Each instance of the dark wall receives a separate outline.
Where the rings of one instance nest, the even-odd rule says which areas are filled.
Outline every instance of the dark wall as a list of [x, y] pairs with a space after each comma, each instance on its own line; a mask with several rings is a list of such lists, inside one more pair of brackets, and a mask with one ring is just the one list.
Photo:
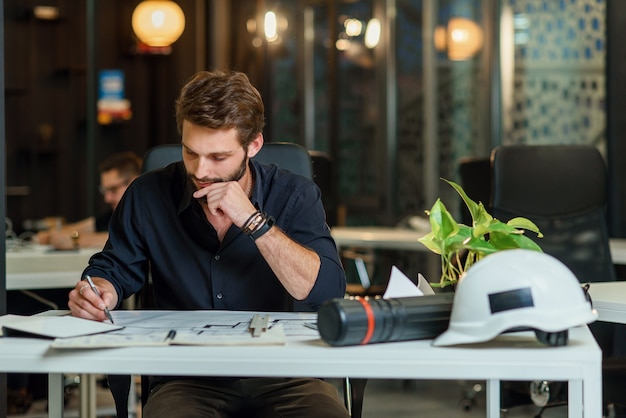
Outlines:
[[[5, 84], [4, 81], [5, 77], [4, 70], [5, 66], [4, 33], [3, 13], [4, 9], [3, 4], [4, 0], [0, 0], [0, 89], [4, 89]], [[0, 274], [0, 315], [5, 315], [7, 311], [6, 300], [7, 302], [6, 291], [6, 257], [0, 258], [0, 269], [3, 273]], [[0, 99], [0, 157], [6, 162], [5, 143], [5, 100], [3, 95]], [[7, 399], [7, 374], [0, 374], [0, 399]], [[5, 170], [0, 170], [0, 193], [4, 194], [6, 190]], [[6, 205], [3, 203], [0, 207], [0, 217], [5, 217], [6, 211]], [[6, 245], [5, 239], [0, 244], [0, 251], [5, 255]], [[0, 406], [0, 415], [5, 416], [7, 412], [7, 407]]]
[[[7, 215], [12, 218], [19, 218], [23, 212], [33, 216], [41, 216], [55, 213], [66, 198], [60, 191], [59, 184], [68, 183], [81, 190], [80, 174], [83, 169], [78, 158], [73, 158], [75, 154], [83, 153], [85, 112], [84, 107], [85, 99], [84, 30], [84, 20], [70, 17], [85, 15], [83, 2], [61, 1], [57, 2], [64, 12], [58, 21], [38, 21], [32, 17], [32, 2], [9, 0], [5, 2], [5, 22], [6, 90], [6, 165], [8, 186], [28, 186], [31, 193], [27, 196], [7, 196]], [[60, 168], [65, 166], [73, 168], [64, 174]]]
[[[96, 1], [93, 22], [87, 15], [87, 1], [67, 0], [49, 0], [44, 4], [59, 7], [60, 18], [51, 22], [33, 17], [32, 8], [42, 2], [35, 0], [6, 0], [4, 4], [6, 51], [6, 166], [8, 186], [28, 186], [29, 192], [25, 194], [23, 189], [7, 198], [7, 213], [18, 229], [23, 220], [59, 215], [71, 221], [88, 216], [89, 202], [95, 202], [96, 212], [104, 208], [100, 196], [95, 194], [97, 184], [87, 186], [88, 177], [98, 182], [97, 167], [87, 165], [87, 153], [91, 152], [94, 165], [111, 153], [126, 150], [134, 151], [141, 155], [152, 145], [179, 141], [174, 119], [174, 102], [182, 83], [196, 71], [209, 66], [204, 60], [206, 52], [197, 50], [198, 29], [196, 25], [198, 13], [205, 13], [204, 9], [196, 10], [197, 2], [193, 0], [178, 0], [186, 15], [186, 28], [180, 39], [174, 43], [170, 55], [136, 53], [136, 42], [131, 26], [131, 15], [139, 0], [118, 0]], [[101, 69], [122, 69], [125, 75], [125, 97], [130, 100], [133, 114], [131, 120], [88, 128], [88, 112], [95, 112], [96, 103], [87, 103], [89, 81], [95, 82]], [[88, 63], [87, 44], [88, 34], [92, 34], [96, 45], [94, 71]], [[88, 132], [93, 132], [93, 138], [87, 138]], [[88, 190], [93, 190], [94, 196], [88, 196]]]
[[626, 165], [623, 157], [626, 153], [626, 118], [624, 118], [624, 112], [626, 108], [626, 81], [624, 77], [626, 73], [626, 55], [623, 48], [626, 43], [626, 34], [623, 29], [626, 25], [626, 3], [622, 0], [608, 0], [606, 16], [607, 22], [607, 62], [606, 66], [607, 126], [608, 159], [610, 184], [608, 209], [610, 230], [611, 235], [615, 237], [626, 237]]
[[[5, 58], [4, 43], [3, 4], [4, 0], [0, 0], [0, 89], [4, 89], [4, 80], [5, 78], [4, 69]], [[2, 257], [0, 260], [0, 293], [0, 315], [6, 314], [6, 257]], [[4, 96], [0, 96], [0, 158], [6, 160], [5, 143], [5, 101]], [[6, 192], [5, 170], [0, 170], [0, 196]], [[5, 375], [0, 375], [0, 399], [5, 399], [6, 395], [5, 379]], [[0, 206], [0, 218], [4, 218], [6, 214], [6, 205], [4, 201]], [[0, 251], [5, 255], [6, 245], [6, 240], [0, 241]], [[0, 414], [4, 412], [0, 408]]]

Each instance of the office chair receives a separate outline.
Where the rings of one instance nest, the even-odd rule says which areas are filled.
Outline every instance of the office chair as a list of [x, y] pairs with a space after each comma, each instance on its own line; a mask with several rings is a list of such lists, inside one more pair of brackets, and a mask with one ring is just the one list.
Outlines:
[[[491, 166], [489, 157], [464, 157], [459, 159], [458, 164], [460, 183], [467, 195], [473, 200], [477, 202], [482, 202], [485, 207], [488, 211], [491, 198]], [[471, 214], [461, 199], [461, 221], [466, 225], [471, 226], [472, 221]]]
[[182, 148], [181, 144], [161, 144], [163, 145], [158, 145], [151, 148], [143, 155], [142, 169], [143, 173], [164, 167], [174, 162], [182, 160]]
[[605, 209], [607, 198], [607, 181], [604, 160], [595, 147], [579, 145], [550, 145], [546, 146], [505, 146], [494, 149], [492, 154], [493, 174], [493, 215], [503, 221], [516, 216], [527, 217], [537, 224], [545, 237], [536, 240], [543, 250], [559, 259], [571, 269], [581, 282], [612, 281], [616, 279], [609, 247], [609, 239], [605, 216]]
[[[553, 255], [569, 267], [581, 283], [617, 280], [609, 248], [609, 237], [606, 223], [605, 210], [607, 199], [607, 171], [603, 158], [595, 147], [583, 145], [545, 145], [535, 146], [513, 145], [497, 147], [492, 151], [491, 158], [493, 188], [491, 206], [493, 216], [503, 221], [518, 216], [526, 217], [536, 223], [545, 237], [541, 238], [530, 235], [546, 253]], [[623, 353], [624, 345], [615, 324], [596, 322], [591, 324], [590, 328], [602, 350], [605, 359]]]
[[[272, 142], [264, 144], [261, 150], [253, 159], [266, 164], [275, 164], [279, 167], [311, 179], [314, 178], [312, 160], [307, 150], [298, 144], [286, 142]], [[182, 149], [180, 144], [166, 144], [156, 146], [148, 150], [144, 156], [142, 169], [144, 173], [167, 165], [182, 159]], [[367, 379], [353, 379], [345, 378], [343, 382], [344, 401], [353, 418], [361, 418], [363, 395]], [[128, 417], [128, 401], [131, 381], [131, 377], [126, 375], [109, 375], [109, 384], [115, 403], [118, 418]], [[151, 300], [151, 292], [146, 285], [138, 295], [137, 306], [142, 309], [149, 309], [154, 306]], [[149, 376], [141, 376], [141, 402], [143, 406], [146, 402], [149, 392]], [[295, 301], [293, 310], [311, 310], [303, 304]]]
[[[313, 179], [313, 168], [311, 158], [307, 150], [298, 144], [286, 142], [274, 142], [270, 143], [265, 143], [259, 152], [253, 159], [268, 164], [275, 164], [284, 169], [311, 179]], [[179, 144], [163, 144], [150, 148], [144, 156], [142, 170], [144, 172], [164, 167], [171, 163], [182, 160], [182, 146]]]

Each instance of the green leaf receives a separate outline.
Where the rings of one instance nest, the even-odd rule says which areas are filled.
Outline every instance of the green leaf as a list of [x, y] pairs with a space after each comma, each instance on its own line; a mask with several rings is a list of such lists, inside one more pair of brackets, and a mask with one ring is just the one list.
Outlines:
[[532, 250], [542, 252], [542, 250], [538, 244], [528, 237], [522, 234], [503, 234], [495, 232], [490, 235], [490, 242], [497, 248], [501, 250], [512, 249], [518, 248]]
[[473, 216], [473, 221], [474, 225], [480, 225], [484, 224], [489, 223], [493, 220], [493, 218], [487, 211], [484, 206], [482, 202], [480, 202], [478, 206], [478, 210], [477, 214], [475, 218]]
[[432, 232], [437, 238], [442, 240], [451, 235], [455, 234], [458, 229], [458, 224], [454, 219], [441, 200], [438, 198], [429, 213], [429, 219]]
[[480, 211], [479, 206], [476, 202], [469, 198], [461, 186], [454, 182], [446, 179], [441, 179], [454, 188], [461, 197], [465, 203], [469, 211], [474, 222], [480, 219], [480, 215], [481, 215]]
[[474, 229], [474, 236], [483, 236], [490, 233], [495, 232], [505, 233], [512, 234], [522, 234], [523, 230], [518, 229], [508, 224], [503, 223], [497, 219], [493, 219], [488, 223], [484, 223], [477, 225]]
[[428, 249], [433, 252], [437, 254], [442, 254], [442, 241], [436, 237], [434, 233], [430, 232], [417, 240], [422, 243]]
[[508, 221], [507, 224], [517, 228], [528, 230], [537, 234], [539, 238], [542, 238], [543, 236], [536, 224], [526, 218], [521, 217], [517, 217]]
[[438, 254], [443, 254], [446, 250], [446, 245], [445, 241], [448, 237], [453, 236], [458, 232], [459, 226], [453, 218], [441, 200], [437, 199], [431, 210], [427, 212], [429, 216], [429, 220], [431, 227], [431, 232], [418, 240], [430, 250]]
[[465, 247], [464, 242], [469, 238], [471, 233], [467, 227], [465, 228], [459, 228], [456, 234], [446, 237], [443, 241], [442, 249], [442, 253], [448, 252], [449, 253], [455, 253], [464, 249]]
[[491, 243], [482, 238], [478, 238], [474, 236], [472, 236], [464, 242], [464, 248], [468, 250], [480, 254], [478, 255], [484, 255], [490, 254], [495, 252], [499, 250]]

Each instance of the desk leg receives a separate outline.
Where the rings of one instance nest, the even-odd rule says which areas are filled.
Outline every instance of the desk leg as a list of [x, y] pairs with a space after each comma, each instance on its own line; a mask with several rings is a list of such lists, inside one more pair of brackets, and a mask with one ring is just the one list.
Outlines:
[[583, 398], [583, 382], [580, 380], [574, 380], [570, 379], [568, 382], [568, 418], [583, 418], [583, 405], [585, 401]]
[[487, 418], [500, 418], [500, 380], [491, 379], [486, 381], [486, 406]]
[[48, 410], [50, 418], [60, 418], [63, 416], [64, 406], [64, 375], [60, 373], [50, 373], [48, 376]]
[[80, 416], [83, 417], [96, 418], [96, 376], [91, 374], [80, 374]]

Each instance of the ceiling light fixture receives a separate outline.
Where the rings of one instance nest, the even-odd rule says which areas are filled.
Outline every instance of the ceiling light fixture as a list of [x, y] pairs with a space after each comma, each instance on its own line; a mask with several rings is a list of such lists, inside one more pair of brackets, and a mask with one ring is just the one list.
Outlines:
[[471, 58], [481, 49], [483, 42], [483, 32], [479, 25], [470, 19], [462, 18], [453, 18], [449, 20], [447, 27], [440, 26], [435, 29], [434, 38], [435, 47], [439, 50], [446, 51], [450, 60], [466, 60]]
[[152, 47], [166, 47], [172, 44], [180, 37], [184, 30], [185, 26], [185, 17], [183, 12], [179, 5], [170, 0], [146, 0], [138, 4], [133, 13], [132, 18], [132, 27], [139, 40], [145, 44]]

